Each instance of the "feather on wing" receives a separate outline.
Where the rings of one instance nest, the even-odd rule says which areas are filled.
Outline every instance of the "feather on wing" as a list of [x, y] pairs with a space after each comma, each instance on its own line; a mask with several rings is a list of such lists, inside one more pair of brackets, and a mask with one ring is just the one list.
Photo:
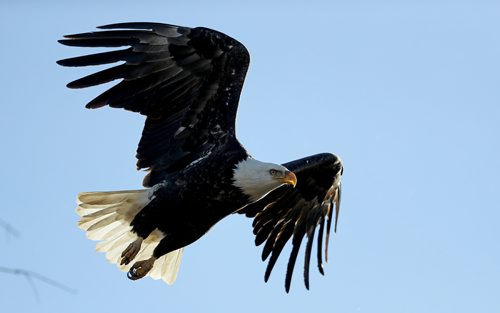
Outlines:
[[[292, 249], [288, 263], [285, 281], [285, 286], [287, 293], [290, 288], [293, 271], [301, 244], [304, 238], [307, 237], [304, 264], [304, 280], [306, 288], [309, 289], [309, 267], [313, 243], [315, 236], [316, 229], [319, 225], [317, 240], [317, 259], [319, 272], [323, 275], [323, 237], [325, 237], [325, 261], [328, 257], [328, 242], [332, 220], [335, 219], [335, 232], [338, 216], [341, 193], [341, 186], [340, 182], [343, 169], [342, 163], [337, 156], [330, 154], [319, 154], [283, 164], [288, 169], [294, 172], [297, 177], [297, 184], [295, 188], [283, 186], [275, 190], [263, 199], [247, 206], [238, 212], [254, 219], [253, 223], [256, 246], [265, 243], [262, 253], [263, 262], [269, 257], [269, 260], [265, 275], [265, 281], [268, 280], [275, 264], [286, 243], [291, 239]], [[332, 216], [335, 209], [335, 218]]]
[[89, 47], [116, 47], [129, 46], [124, 49], [71, 58], [56, 62], [64, 66], [81, 66], [109, 64], [122, 61], [123, 63], [76, 80], [67, 85], [71, 88], [85, 88], [117, 80], [121, 81], [89, 102], [86, 108], [97, 108], [107, 105], [136, 112], [148, 116], [137, 151], [137, 167], [149, 169], [150, 173], [144, 182], [144, 186], [151, 186], [162, 180], [165, 173], [185, 166], [225, 140], [235, 140], [234, 126], [239, 97], [249, 63], [249, 54], [245, 47], [234, 39], [217, 31], [205, 28], [190, 28], [174, 25], [155, 23], [119, 23], [99, 27], [102, 31], [68, 35], [58, 42], [68, 46]]

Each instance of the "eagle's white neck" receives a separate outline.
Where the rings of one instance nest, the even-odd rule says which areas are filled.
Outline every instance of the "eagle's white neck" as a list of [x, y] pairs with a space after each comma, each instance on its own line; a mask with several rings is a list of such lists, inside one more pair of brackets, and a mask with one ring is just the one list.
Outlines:
[[243, 193], [249, 196], [251, 202], [259, 200], [270, 192], [283, 184], [284, 183], [272, 178], [269, 172], [270, 169], [275, 168], [287, 170], [283, 166], [276, 164], [263, 162], [250, 158], [242, 161], [237, 164], [233, 172], [233, 185], [239, 187]]

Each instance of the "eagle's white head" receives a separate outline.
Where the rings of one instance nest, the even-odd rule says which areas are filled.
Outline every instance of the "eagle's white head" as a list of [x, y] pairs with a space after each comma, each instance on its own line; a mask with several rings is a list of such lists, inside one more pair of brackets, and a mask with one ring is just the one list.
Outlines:
[[248, 195], [252, 202], [256, 201], [260, 199], [276, 188], [285, 184], [291, 185], [295, 187], [297, 180], [295, 174], [283, 166], [278, 164], [262, 162], [251, 158], [249, 158], [238, 163], [235, 168], [233, 174], [234, 185], [240, 188], [244, 194]]

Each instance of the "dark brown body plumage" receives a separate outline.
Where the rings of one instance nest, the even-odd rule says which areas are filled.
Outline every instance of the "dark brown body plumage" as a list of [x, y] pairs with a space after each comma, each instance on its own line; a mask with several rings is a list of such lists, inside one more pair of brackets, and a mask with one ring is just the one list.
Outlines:
[[188, 245], [200, 238], [214, 225], [223, 218], [249, 203], [248, 198], [241, 190], [233, 185], [232, 176], [233, 167], [220, 167], [221, 161], [231, 164], [236, 164], [248, 157], [243, 148], [236, 147], [232, 149], [214, 149], [214, 152], [181, 171], [177, 171], [166, 176], [165, 180], [154, 186], [154, 199], [132, 220], [133, 231], [145, 239], [156, 227], [166, 235], [154, 251], [154, 257], [159, 257], [167, 253]]

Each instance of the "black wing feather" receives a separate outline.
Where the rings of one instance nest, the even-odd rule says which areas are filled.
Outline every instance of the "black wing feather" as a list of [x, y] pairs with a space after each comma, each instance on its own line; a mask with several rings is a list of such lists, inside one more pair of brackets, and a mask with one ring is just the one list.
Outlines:
[[317, 252], [317, 262], [318, 270], [320, 274], [324, 275], [324, 270], [322, 264], [323, 257], [322, 256], [322, 252], [323, 238], [325, 222], [325, 218], [323, 216], [320, 222], [320, 227], [318, 232], [317, 247], [318, 247]]
[[290, 289], [293, 272], [296, 261], [302, 241], [305, 234], [304, 230], [299, 228], [294, 234], [292, 241], [292, 250], [290, 254], [288, 263], [287, 268], [285, 280], [285, 289], [287, 293], [288, 293]]
[[206, 154], [207, 150], [220, 145], [226, 140], [235, 140], [234, 126], [239, 97], [249, 62], [249, 55], [244, 46], [234, 39], [217, 31], [205, 28], [190, 28], [167, 24], [138, 22], [140, 23], [123, 23], [100, 26], [101, 31], [69, 35], [59, 42], [68, 46], [91, 47], [117, 47], [130, 46], [125, 49], [88, 55], [61, 60], [56, 63], [65, 66], [84, 66], [110, 64], [122, 61], [123, 63], [76, 80], [67, 85], [71, 88], [85, 88], [117, 80], [121, 81], [89, 102], [86, 108], [97, 108], [107, 105], [136, 112], [147, 116], [146, 123], [137, 151], [138, 167], [151, 170], [143, 185], [151, 186], [162, 180], [164, 175], [180, 164], [184, 164]]
[[304, 266], [304, 282], [307, 289], [309, 289], [309, 269], [310, 265], [311, 253], [312, 248], [315, 234], [315, 226], [317, 225], [310, 225], [313, 227], [310, 227], [307, 233], [308, 240], [307, 241], [305, 253]]
[[100, 53], [77, 57], [67, 59], [59, 61], [58, 62], [59, 65], [73, 67], [95, 65], [99, 65], [117, 62], [120, 61], [129, 61], [132, 59], [131, 55], [133, 55], [131, 47], [123, 50], [112, 51]]
[[297, 175], [297, 184], [295, 188], [283, 186], [275, 190], [264, 198], [247, 206], [238, 212], [254, 219], [253, 225], [256, 246], [265, 242], [261, 258], [265, 260], [270, 256], [265, 275], [265, 281], [267, 281], [281, 252], [286, 243], [292, 238], [292, 250], [288, 262], [284, 288], [289, 292], [293, 271], [303, 238], [307, 236], [304, 261], [304, 280], [306, 288], [309, 289], [309, 268], [312, 248], [317, 226], [319, 225], [317, 244], [318, 271], [323, 275], [323, 236], [325, 236], [325, 260], [327, 260], [327, 249], [334, 208], [335, 210], [335, 226], [337, 222], [340, 202], [340, 181], [343, 170], [342, 162], [337, 156], [330, 154], [320, 154], [282, 164]]
[[281, 252], [285, 245], [292, 236], [293, 235], [294, 227], [292, 223], [287, 223], [283, 228], [280, 234], [275, 241], [270, 243], [271, 249], [264, 252], [262, 256], [263, 260], [267, 259], [267, 258], [272, 251], [272, 253], [268, 263], [265, 274], [265, 281], [267, 282], [273, 269], [276, 262]]

